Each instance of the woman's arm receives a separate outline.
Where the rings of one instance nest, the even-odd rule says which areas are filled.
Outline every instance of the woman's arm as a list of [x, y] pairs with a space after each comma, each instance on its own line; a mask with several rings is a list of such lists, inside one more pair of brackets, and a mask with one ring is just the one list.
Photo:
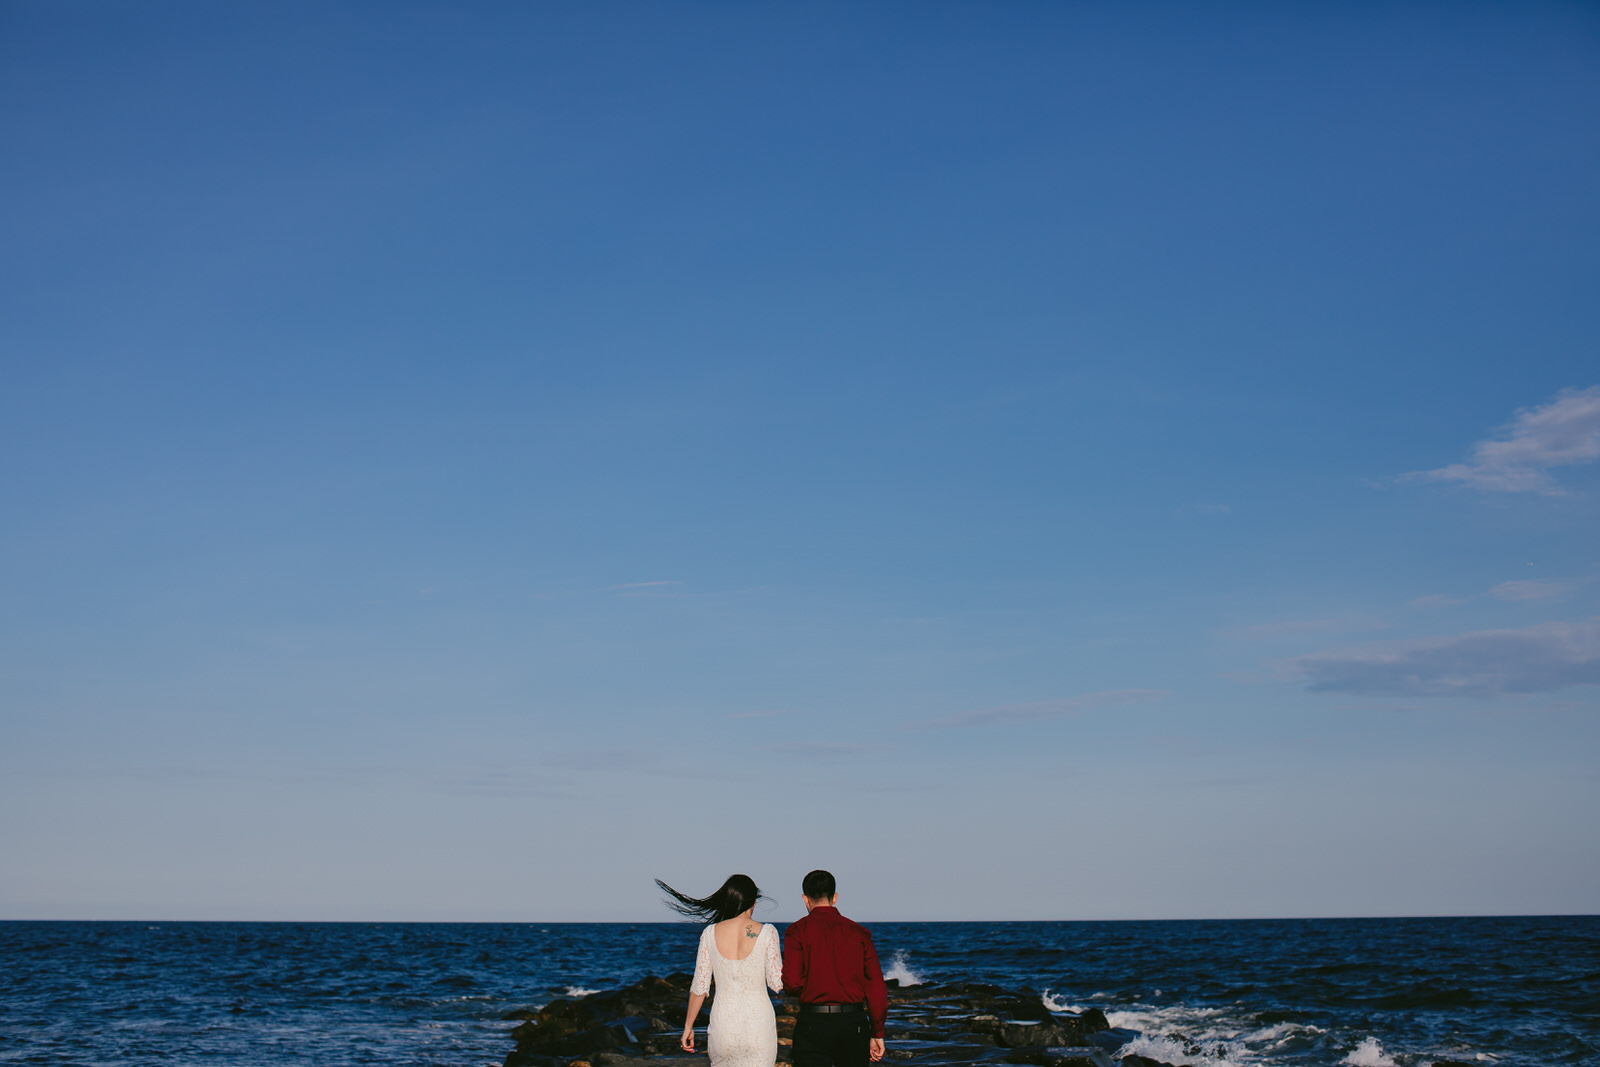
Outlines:
[[681, 1047], [687, 1052], [694, 1052], [694, 1026], [706, 997], [705, 993], [692, 993], [689, 1000], [684, 1030], [680, 1042]]
[[688, 1052], [694, 1052], [694, 1025], [711, 986], [712, 970], [708, 941], [714, 934], [709, 925], [703, 932], [698, 945], [695, 970], [690, 989], [690, 996], [684, 1029], [680, 1042], [681, 1047]]
[[770, 933], [765, 948], [765, 975], [768, 986], [775, 994], [783, 993], [783, 980], [780, 938], [775, 926], [768, 924], [765, 929]]

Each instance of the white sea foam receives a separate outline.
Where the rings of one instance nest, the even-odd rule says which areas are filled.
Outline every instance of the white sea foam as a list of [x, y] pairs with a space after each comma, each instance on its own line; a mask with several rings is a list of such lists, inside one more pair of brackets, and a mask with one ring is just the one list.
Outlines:
[[1374, 1037], [1368, 1036], [1341, 1063], [1350, 1067], [1397, 1067], [1395, 1060], [1384, 1055], [1380, 1042]]
[[1117, 1052], [1119, 1056], [1135, 1054], [1170, 1064], [1176, 1067], [1240, 1067], [1246, 1061], [1234, 1059], [1227, 1048], [1221, 1047], [1194, 1052], [1182, 1042], [1172, 1037], [1144, 1035], [1130, 1042]]
[[568, 986], [565, 991], [565, 995], [571, 997], [580, 998], [600, 992], [598, 989], [591, 989], [575, 986]]
[[1053, 996], [1047, 987], [1041, 994], [1041, 1000], [1046, 1009], [1053, 1012], [1063, 1012], [1080, 1013], [1088, 1009], [1080, 1005], [1069, 1004]]
[[1245, 1042], [1253, 1044], [1267, 1043], [1280, 1044], [1286, 1040], [1308, 1034], [1320, 1034], [1325, 1032], [1323, 1029], [1309, 1024], [1300, 1024], [1288, 1022], [1281, 1022], [1249, 1033], [1242, 1038]]
[[1198, 1007], [1180, 1004], [1161, 1006], [1138, 1002], [1122, 1010], [1106, 1013], [1111, 1026], [1134, 1030], [1142, 1034], [1118, 1051], [1118, 1055], [1137, 1054], [1180, 1067], [1273, 1067], [1284, 1044], [1297, 1037], [1308, 1037], [1321, 1031], [1314, 1027], [1290, 1023], [1254, 1028], [1228, 1008]]
[[907, 956], [904, 950], [897, 950], [891, 962], [889, 969], [884, 972], [884, 979], [889, 980], [897, 980], [901, 987], [915, 986], [922, 984], [923, 978], [912, 970], [907, 962]]

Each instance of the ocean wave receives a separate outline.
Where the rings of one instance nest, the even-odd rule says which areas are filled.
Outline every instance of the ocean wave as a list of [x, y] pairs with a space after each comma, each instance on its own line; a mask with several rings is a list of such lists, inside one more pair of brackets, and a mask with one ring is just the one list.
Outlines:
[[1309, 1045], [1318, 1036], [1327, 1033], [1324, 1029], [1313, 1025], [1282, 1021], [1260, 1028], [1239, 1038], [1247, 1046], [1264, 1046], [1263, 1051], [1279, 1051], [1299, 1045]]
[[600, 992], [600, 989], [593, 989], [576, 986], [569, 986], [564, 990], [564, 995], [569, 997], [580, 998], [585, 997]]
[[1047, 1010], [1054, 1012], [1062, 1012], [1078, 1014], [1086, 1010], [1084, 1006], [1067, 1003], [1052, 995], [1051, 991], [1047, 986], [1041, 994], [1041, 1001]]
[[1377, 997], [1370, 1001], [1374, 1006], [1387, 1009], [1441, 1009], [1477, 1006], [1484, 1001], [1475, 992], [1467, 988], [1421, 984], [1406, 990]]
[[[1322, 1027], [1294, 1020], [1262, 1020], [1252, 1013], [1221, 1007], [1200, 1007], [1182, 1004], [1163, 1006], [1136, 1004], [1127, 1009], [1107, 1012], [1107, 1019], [1113, 1027], [1136, 1031], [1141, 1034], [1118, 1051], [1118, 1055], [1136, 1054], [1181, 1067], [1264, 1067], [1283, 1062], [1286, 1055], [1295, 1058], [1322, 1044], [1327, 1031]], [[1363, 1064], [1350, 1067], [1381, 1067]]]
[[1384, 1054], [1380, 1043], [1377, 1038], [1368, 1036], [1340, 1062], [1348, 1067], [1397, 1067], [1396, 1061]]
[[892, 958], [890, 968], [884, 972], [884, 980], [897, 980], [900, 987], [910, 987], [922, 984], [923, 978], [911, 969], [907, 961], [907, 953], [903, 950], [897, 950]]
[[1243, 1059], [1233, 1059], [1225, 1049], [1204, 1050], [1175, 1036], [1154, 1036], [1146, 1034], [1134, 1039], [1118, 1051], [1118, 1056], [1139, 1055], [1178, 1067], [1243, 1067]]
[[1244, 1029], [1235, 1016], [1220, 1008], [1197, 1008], [1184, 1005], [1161, 1007], [1140, 1004], [1128, 1010], [1106, 1012], [1107, 1020], [1113, 1027], [1138, 1031], [1141, 1035], [1119, 1050], [1119, 1055], [1136, 1054], [1180, 1067], [1242, 1067], [1254, 1059], [1249, 1048], [1238, 1038]]

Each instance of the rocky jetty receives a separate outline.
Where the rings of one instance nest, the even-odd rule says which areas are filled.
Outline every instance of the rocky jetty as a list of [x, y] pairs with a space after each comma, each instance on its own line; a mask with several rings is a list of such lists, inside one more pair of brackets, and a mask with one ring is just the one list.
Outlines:
[[[1113, 1067], [1109, 1054], [1137, 1035], [1112, 1028], [1102, 1012], [1094, 1008], [1079, 1014], [1051, 1011], [1037, 994], [972, 983], [901, 988], [891, 982], [886, 1033], [888, 1062], [911, 1060], [932, 1065], [985, 1063], [1034, 1065], [1038, 1067]], [[706, 1060], [683, 1053], [678, 1044], [691, 976], [679, 973], [662, 978], [652, 976], [624, 989], [554, 1000], [540, 1008], [509, 1013], [507, 1018], [525, 1020], [511, 1032], [517, 1046], [504, 1060], [505, 1067], [699, 1067]], [[778, 1063], [787, 1064], [799, 1005], [791, 998], [775, 999], [779, 1040]], [[697, 1047], [703, 1052], [710, 1000], [698, 1021]]]
[[[1136, 1031], [1113, 1028], [1099, 1008], [1077, 1013], [1050, 1010], [1036, 992], [971, 983], [901, 987], [889, 981], [886, 1064], [913, 1060], [906, 1067], [966, 1064], [1026, 1064], [1035, 1067], [1174, 1067], [1167, 1063], [1136, 1054], [1115, 1055], [1139, 1035]], [[691, 976], [679, 973], [663, 977], [648, 977], [628, 988], [554, 1000], [544, 1006], [506, 1013], [505, 1020], [522, 1020], [511, 1034], [517, 1045], [504, 1060], [504, 1067], [704, 1067], [705, 1031], [711, 1002], [709, 998], [697, 1023], [697, 1055], [684, 1054], [678, 1046]], [[788, 1064], [798, 1005], [792, 998], [774, 998], [779, 1043], [778, 1064]], [[1453, 1060], [1438, 1060], [1431, 1067], [1473, 1067]]]

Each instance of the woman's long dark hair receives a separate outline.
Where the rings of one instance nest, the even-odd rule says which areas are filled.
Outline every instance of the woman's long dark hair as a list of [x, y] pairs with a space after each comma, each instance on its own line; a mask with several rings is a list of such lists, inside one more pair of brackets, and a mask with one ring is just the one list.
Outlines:
[[719, 922], [736, 917], [754, 906], [761, 896], [758, 887], [748, 875], [736, 874], [727, 879], [717, 891], [704, 898], [694, 898], [677, 891], [658, 878], [656, 883], [668, 896], [667, 906], [685, 916], [708, 922]]

